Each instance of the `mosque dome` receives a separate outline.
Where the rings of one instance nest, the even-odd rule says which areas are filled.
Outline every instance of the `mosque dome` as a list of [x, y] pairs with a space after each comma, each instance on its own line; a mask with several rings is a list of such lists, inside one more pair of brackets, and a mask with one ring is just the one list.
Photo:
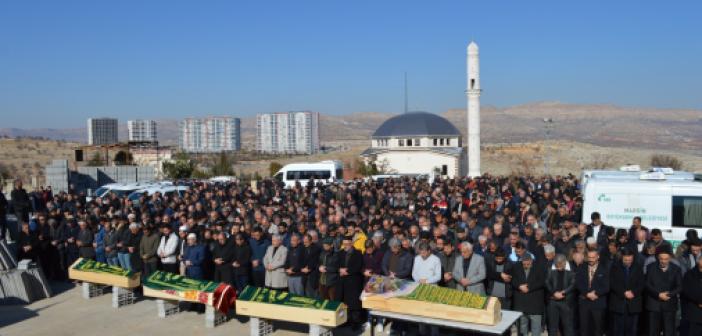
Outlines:
[[425, 112], [410, 112], [395, 116], [385, 121], [372, 135], [373, 138], [401, 137], [416, 136], [422, 136], [435, 137], [442, 136], [446, 137], [461, 136], [460, 131], [448, 120], [436, 114]]

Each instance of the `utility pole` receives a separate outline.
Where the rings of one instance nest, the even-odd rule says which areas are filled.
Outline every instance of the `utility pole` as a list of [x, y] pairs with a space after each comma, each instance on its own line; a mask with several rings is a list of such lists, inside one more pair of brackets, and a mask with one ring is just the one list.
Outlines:
[[545, 175], [550, 175], [550, 171], [549, 167], [550, 159], [549, 146], [551, 133], [554, 125], [552, 118], [543, 118], [544, 126], [545, 138], [544, 147], [544, 169]]

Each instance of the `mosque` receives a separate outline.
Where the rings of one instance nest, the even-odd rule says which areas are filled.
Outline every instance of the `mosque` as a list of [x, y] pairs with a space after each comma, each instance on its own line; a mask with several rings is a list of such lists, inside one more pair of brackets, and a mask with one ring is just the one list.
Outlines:
[[480, 91], [478, 46], [472, 41], [467, 48], [467, 86], [466, 93], [468, 101], [467, 112], [467, 150], [463, 146], [463, 139], [460, 131], [448, 120], [438, 115], [426, 112], [409, 112], [392, 117], [383, 123], [371, 136], [371, 147], [366, 149], [361, 155], [366, 164], [374, 164], [388, 174], [410, 175], [414, 174], [439, 175], [450, 178], [468, 175], [472, 177], [480, 176]]

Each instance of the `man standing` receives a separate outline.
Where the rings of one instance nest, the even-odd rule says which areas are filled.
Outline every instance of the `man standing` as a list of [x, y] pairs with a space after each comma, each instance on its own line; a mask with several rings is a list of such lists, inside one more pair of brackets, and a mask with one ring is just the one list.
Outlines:
[[178, 236], [174, 233], [171, 225], [165, 224], [162, 227], [162, 235], [157, 249], [157, 253], [161, 261], [163, 271], [176, 274], [179, 274], [179, 269], [177, 259], [179, 240]]
[[506, 258], [505, 252], [502, 248], [498, 247], [493, 257], [486, 260], [486, 265], [487, 289], [490, 296], [493, 296], [498, 298], [501, 304], [502, 309], [508, 310], [511, 309], [513, 292], [511, 283], [514, 264]]
[[702, 257], [697, 257], [696, 266], [685, 274], [682, 287], [682, 294], [685, 298], [684, 304], [686, 305], [684, 318], [689, 322], [689, 331], [688, 335], [702, 335]]
[[318, 270], [320, 251], [321, 250], [319, 246], [313, 242], [312, 237], [309, 233], [303, 236], [303, 260], [305, 264], [301, 271], [303, 275], [303, 280], [305, 287], [305, 296], [316, 298], [319, 298], [319, 270]]
[[665, 249], [658, 251], [657, 261], [648, 266], [646, 277], [646, 284], [647, 296], [645, 304], [648, 312], [649, 332], [649, 336], [660, 335], [662, 329], [664, 336], [671, 336], [675, 335], [676, 316], [678, 305], [678, 295], [682, 290], [682, 282], [680, 268], [670, 262], [672, 255], [671, 251]]
[[[104, 244], [104, 252], [107, 263], [114, 266], [119, 266], [118, 254], [117, 247], [118, 234], [115, 228], [117, 226], [110, 223], [105, 224], [105, 232], [103, 240]], [[117, 219], [112, 222], [116, 223]]]
[[322, 250], [320, 254], [318, 272], [319, 270], [319, 298], [325, 300], [337, 300], [336, 285], [339, 278], [339, 271], [338, 273], [339, 263], [338, 255], [334, 250], [334, 241], [332, 237], [325, 237], [322, 241]]
[[523, 336], [527, 336], [530, 329], [533, 335], [541, 335], [542, 329], [542, 321], [545, 308], [544, 303], [544, 289], [546, 273], [542, 263], [535, 263], [530, 254], [525, 254], [519, 262], [515, 264], [512, 285], [514, 289], [514, 309], [523, 313], [519, 320], [519, 334]]
[[3, 191], [3, 187], [1, 183], [0, 185], [0, 239], [4, 240], [5, 238], [7, 227], [7, 219], [6, 221], [7, 209], [8, 203]]
[[587, 252], [587, 265], [583, 265], [576, 273], [576, 286], [580, 294], [579, 299], [580, 331], [582, 336], [604, 336], [605, 316], [607, 305], [606, 297], [610, 290], [609, 272], [604, 265], [600, 264], [599, 258], [600, 256], [598, 250], [591, 250]]
[[263, 264], [266, 270], [265, 279], [265, 284], [267, 288], [279, 290], [287, 290], [288, 280], [284, 267], [288, 252], [288, 249], [282, 245], [282, 237], [277, 234], [273, 234], [271, 241], [271, 246], [269, 246], [263, 259]]
[[304, 255], [304, 251], [300, 244], [300, 236], [297, 234], [291, 234], [290, 238], [288, 251], [285, 264], [285, 271], [288, 277], [288, 286], [290, 293], [304, 296], [304, 285], [301, 271], [304, 266], [305, 261], [303, 259]]
[[485, 263], [483, 257], [473, 253], [473, 245], [467, 242], [463, 242], [460, 246], [461, 255], [457, 257], [453, 271], [453, 277], [457, 282], [456, 290], [464, 291], [468, 291], [476, 294], [485, 295], [485, 288], [483, 282], [486, 276]]
[[382, 269], [384, 275], [392, 278], [403, 279], [409, 279], [411, 275], [413, 259], [410, 253], [402, 249], [400, 241], [396, 238], [392, 238], [389, 242], [390, 251], [383, 256]]
[[573, 320], [575, 297], [575, 273], [569, 270], [566, 270], [567, 260], [563, 254], [557, 254], [554, 260], [554, 270], [548, 271], [548, 275], [546, 281], [546, 287], [548, 295], [548, 304], [547, 308], [548, 324], [548, 335], [557, 335], [560, 329], [562, 336], [574, 336], [574, 327]]
[[339, 254], [339, 279], [336, 290], [337, 300], [341, 301], [347, 305], [349, 312], [349, 321], [354, 329], [360, 328], [361, 318], [361, 305], [360, 296], [363, 289], [363, 279], [362, 274], [363, 258], [360, 252], [353, 247], [353, 238], [354, 232], [350, 232], [342, 238], [342, 248]]
[[212, 253], [215, 268], [214, 277], [214, 281], [219, 282], [223, 282], [230, 285], [235, 285], [233, 278], [233, 267], [232, 263], [235, 255], [235, 248], [231, 240], [229, 240], [224, 232], [219, 232], [217, 235], [217, 242]]
[[11, 199], [13, 212], [17, 219], [18, 223], [25, 222], [29, 222], [29, 213], [31, 210], [31, 202], [27, 193], [25, 189], [23, 189], [23, 184], [21, 180], [16, 180], [14, 184], [14, 188], [11, 192]]
[[[441, 263], [442, 271], [442, 279], [441, 284], [446, 287], [451, 288], [456, 288], [456, 282], [452, 274], [456, 259], [456, 255], [454, 247], [450, 242], [445, 242], [441, 250], [438, 255], [439, 259]], [[504, 309], [509, 309], [507, 308], [503, 306]]]
[[608, 239], [607, 232], [608, 226], [604, 225], [604, 224], [601, 220], [601, 215], [597, 212], [592, 212], [591, 217], [592, 222], [587, 228], [587, 237], [594, 237], [596, 241], [598, 246], [603, 247], [607, 246]]
[[139, 251], [143, 266], [142, 277], [145, 279], [155, 271], [157, 270], [157, 262], [158, 264], [157, 252], [159, 244], [159, 236], [154, 232], [154, 228], [150, 225], [145, 225], [143, 231], [144, 232], [139, 245]]
[[185, 276], [194, 279], [204, 279], [204, 274], [203, 266], [206, 256], [205, 246], [197, 243], [197, 235], [193, 233], [189, 233], [187, 236], [187, 245], [184, 249], [182, 260], [185, 266]]
[[87, 222], [82, 219], [78, 221], [80, 230], [77, 238], [76, 243], [79, 249], [79, 257], [89, 259], [95, 260], [96, 255], [95, 250], [93, 245], [94, 237], [92, 232], [89, 227], [88, 229]]
[[266, 271], [262, 261], [271, 243], [266, 239], [264, 237], [263, 231], [261, 227], [256, 227], [252, 229], [251, 237], [248, 244], [251, 246], [252, 254], [252, 259], [251, 263], [252, 269], [252, 275], [253, 285], [257, 287], [265, 287], [265, 279]]
[[645, 283], [645, 278], [643, 272], [642, 265], [635, 262], [635, 252], [627, 247], [622, 253], [622, 258], [620, 262], [615, 262], [610, 271], [611, 275], [610, 285], [611, 289], [609, 297], [609, 309], [613, 313], [614, 325], [614, 334], [624, 336], [637, 336], [638, 317], [642, 310], [643, 299], [642, 295]]
[[[441, 264], [439, 258], [431, 253], [428, 243], [424, 242], [420, 242], [418, 246], [418, 254], [414, 259], [412, 275], [414, 281], [424, 284], [436, 284], [442, 279]], [[433, 324], [430, 328], [430, 336], [439, 336], [439, 327]], [[420, 323], [419, 330], [419, 334], [423, 335], [427, 334], [426, 325]]]

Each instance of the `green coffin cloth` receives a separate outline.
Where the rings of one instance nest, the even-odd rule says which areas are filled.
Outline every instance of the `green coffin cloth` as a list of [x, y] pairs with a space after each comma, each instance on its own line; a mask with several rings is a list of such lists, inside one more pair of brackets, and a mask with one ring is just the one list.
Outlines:
[[105, 263], [98, 262], [87, 258], [84, 258], [76, 264], [73, 268], [80, 271], [111, 274], [114, 275], [126, 277], [131, 277], [133, 274], [133, 272], [119, 267], [110, 265]]
[[316, 299], [280, 291], [257, 287], [247, 286], [238, 296], [237, 300], [283, 305], [294, 307], [316, 309], [321, 310], [336, 311], [342, 303], [338, 301], [322, 300], [316, 300]]
[[152, 289], [161, 290], [193, 291], [212, 292], [221, 284], [216, 282], [192, 279], [176, 274], [160, 271], [156, 271], [149, 276], [143, 283], [143, 285]]
[[399, 297], [403, 299], [421, 301], [444, 304], [466, 308], [485, 309], [488, 301], [488, 297], [470, 292], [432, 285], [426, 284], [420, 284], [408, 295]]

